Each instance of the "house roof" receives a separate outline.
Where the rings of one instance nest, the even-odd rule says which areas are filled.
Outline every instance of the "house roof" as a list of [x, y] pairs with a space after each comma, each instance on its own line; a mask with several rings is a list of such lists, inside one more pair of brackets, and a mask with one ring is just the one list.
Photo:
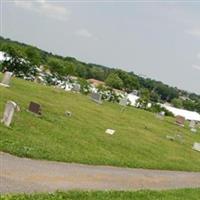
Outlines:
[[100, 84], [104, 85], [106, 83], [104, 82], [99, 80], [93, 79], [88, 79], [87, 81], [94, 85], [100, 85]]

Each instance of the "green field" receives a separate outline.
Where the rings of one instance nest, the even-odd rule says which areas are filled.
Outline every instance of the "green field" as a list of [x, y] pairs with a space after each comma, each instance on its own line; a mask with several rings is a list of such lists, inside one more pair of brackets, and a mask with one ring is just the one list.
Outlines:
[[183, 189], [179, 190], [159, 191], [157, 191], [144, 190], [133, 192], [112, 191], [102, 192], [88, 192], [72, 191], [64, 193], [65, 192], [59, 192], [48, 194], [35, 194], [27, 195], [29, 194], [15, 195], [10, 195], [0, 196], [0, 199], [5, 200], [36, 200], [34, 199], [41, 200], [45, 199], [50, 200], [88, 200], [125, 200], [199, 200], [200, 194], [200, 189]]
[[[21, 111], [15, 114], [13, 123], [10, 129], [0, 124], [0, 150], [20, 156], [28, 157], [38, 159], [43, 159], [69, 162], [84, 163], [96, 165], [108, 165], [138, 168], [166, 169], [175, 170], [200, 171], [200, 153], [192, 150], [192, 143], [200, 141], [200, 129], [197, 134], [190, 133], [188, 125], [182, 128], [174, 124], [174, 118], [166, 118], [163, 121], [156, 118], [154, 114], [149, 112], [130, 107], [127, 108], [124, 112], [120, 112], [121, 107], [117, 104], [106, 102], [101, 105], [99, 105], [91, 101], [88, 96], [76, 94], [26, 81], [19, 79], [13, 79], [11, 88], [0, 87], [0, 116], [2, 116], [5, 104], [9, 99], [15, 101], [20, 106]], [[34, 101], [41, 104], [43, 113], [42, 117], [38, 117], [26, 111], [30, 101]], [[184, 135], [184, 144], [177, 141], [170, 141], [166, 139], [166, 135], [173, 135], [180, 133]], [[108, 127], [116, 130], [115, 135], [109, 135], [104, 132]], [[72, 117], [66, 117], [63, 113], [67, 110], [72, 112]]]

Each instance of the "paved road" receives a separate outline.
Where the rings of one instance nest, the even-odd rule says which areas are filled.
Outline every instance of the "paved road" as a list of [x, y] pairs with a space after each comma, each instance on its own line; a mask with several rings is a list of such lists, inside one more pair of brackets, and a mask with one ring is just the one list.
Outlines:
[[51, 192], [57, 190], [84, 189], [109, 190], [107, 189], [119, 190], [153, 189], [167, 189], [191, 187], [200, 187], [200, 173], [185, 172], [165, 171], [157, 170], [135, 169], [101, 166], [93, 166], [77, 164], [71, 164], [58, 162], [34, 160], [24, 158], [20, 158], [4, 153], [0, 152], [0, 193], [36, 192]]

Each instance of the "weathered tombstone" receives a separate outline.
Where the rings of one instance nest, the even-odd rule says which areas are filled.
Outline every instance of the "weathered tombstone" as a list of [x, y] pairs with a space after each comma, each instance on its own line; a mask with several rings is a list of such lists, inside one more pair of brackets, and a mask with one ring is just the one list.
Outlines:
[[175, 137], [170, 135], [168, 135], [165, 137], [169, 140], [174, 141], [175, 139]]
[[66, 111], [65, 114], [65, 116], [70, 117], [72, 116], [72, 113], [70, 111]]
[[128, 103], [128, 99], [127, 98], [124, 98], [120, 99], [119, 103], [120, 105], [125, 107], [125, 105], [126, 107]]
[[74, 84], [72, 87], [72, 91], [75, 92], [80, 92], [81, 87], [80, 84]]
[[173, 141], [177, 141], [181, 143], [185, 142], [184, 141], [184, 138], [182, 134], [181, 133], [179, 134], [175, 134], [174, 136], [170, 135], [168, 135], [165, 137], [169, 140]]
[[157, 118], [163, 120], [165, 115], [165, 112], [163, 111], [156, 114], [156, 116]]
[[192, 149], [200, 152], [200, 143], [196, 143], [196, 141], [193, 145]]
[[41, 115], [42, 114], [41, 111], [41, 106], [38, 104], [34, 102], [30, 102], [28, 110], [33, 113], [38, 114], [36, 115]]
[[185, 118], [182, 116], [178, 115], [177, 117], [176, 115], [176, 124], [178, 124], [180, 126], [184, 126]]
[[15, 110], [19, 111], [19, 108], [16, 103], [12, 101], [8, 101], [5, 108], [3, 116], [3, 119], [1, 121], [5, 126], [9, 127], [12, 121], [14, 114]]
[[195, 128], [196, 124], [195, 121], [191, 120], [193, 121], [190, 121], [189, 126], [191, 129]]
[[115, 130], [111, 129], [106, 129], [105, 133], [112, 135], [115, 133]]
[[90, 98], [91, 96], [91, 100], [95, 101], [96, 103], [101, 104], [102, 102], [102, 95], [98, 93], [91, 93]]
[[2, 86], [6, 87], [10, 87], [10, 80], [12, 76], [12, 72], [8, 72], [8, 71], [4, 73], [4, 76], [0, 84]]
[[162, 110], [159, 114], [159, 115], [164, 117], [165, 116], [165, 112], [163, 111]]
[[196, 130], [198, 129], [194, 128], [189, 129], [192, 131], [190, 132], [196, 133], [198, 131]]

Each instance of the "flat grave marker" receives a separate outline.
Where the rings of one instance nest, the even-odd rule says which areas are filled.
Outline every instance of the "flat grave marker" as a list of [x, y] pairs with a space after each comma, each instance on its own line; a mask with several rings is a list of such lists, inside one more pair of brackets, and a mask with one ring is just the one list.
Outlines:
[[10, 87], [10, 81], [12, 76], [12, 72], [8, 72], [8, 71], [4, 73], [4, 76], [0, 84], [2, 86], [6, 87]]
[[105, 133], [112, 135], [115, 133], [115, 130], [111, 129], [106, 129]]

